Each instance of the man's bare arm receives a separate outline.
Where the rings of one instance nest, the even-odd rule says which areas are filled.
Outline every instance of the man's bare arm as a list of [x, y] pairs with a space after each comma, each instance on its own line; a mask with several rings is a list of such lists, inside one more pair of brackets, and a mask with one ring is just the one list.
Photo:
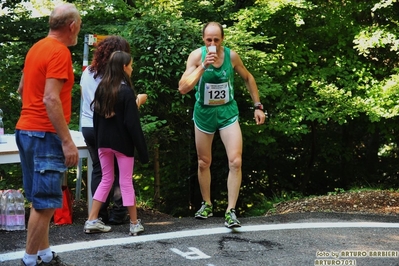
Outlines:
[[21, 78], [19, 83], [19, 87], [18, 87], [17, 91], [20, 95], [22, 99], [23, 85], [24, 76], [22, 72]]
[[195, 86], [198, 82], [202, 75], [204, 71], [204, 69], [201, 64], [201, 49], [197, 49], [190, 54], [186, 64], [186, 69], [179, 82], [179, 87], [178, 89], [181, 94], [185, 94], [191, 91]]
[[[241, 59], [237, 53], [233, 51], [231, 51], [231, 57], [233, 66], [235, 70], [243, 79], [248, 90], [254, 103], [260, 103], [260, 100], [258, 88], [255, 80], [253, 76], [245, 67]], [[263, 124], [265, 120], [265, 115], [264, 111], [259, 110], [255, 110], [254, 115], [255, 120], [257, 124]]]
[[63, 80], [55, 79], [47, 79], [46, 82], [43, 100], [45, 106], [47, 111], [48, 116], [55, 129], [57, 134], [62, 141], [62, 145], [63, 151], [65, 158], [65, 165], [68, 167], [77, 166], [79, 157], [77, 148], [73, 141], [69, 131], [69, 129], [64, 116], [62, 105], [60, 97], [60, 93], [63, 86], [64, 82]]

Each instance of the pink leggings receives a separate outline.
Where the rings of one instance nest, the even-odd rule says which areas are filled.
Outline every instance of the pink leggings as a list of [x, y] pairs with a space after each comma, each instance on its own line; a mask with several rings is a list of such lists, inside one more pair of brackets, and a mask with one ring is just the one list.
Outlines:
[[112, 187], [114, 180], [114, 156], [116, 157], [119, 169], [119, 180], [121, 192], [122, 196], [123, 206], [135, 206], [135, 193], [133, 185], [133, 177], [134, 157], [128, 157], [121, 153], [114, 150], [110, 148], [101, 148], [98, 150], [102, 171], [102, 179], [93, 197], [93, 199], [101, 202], [105, 202]]

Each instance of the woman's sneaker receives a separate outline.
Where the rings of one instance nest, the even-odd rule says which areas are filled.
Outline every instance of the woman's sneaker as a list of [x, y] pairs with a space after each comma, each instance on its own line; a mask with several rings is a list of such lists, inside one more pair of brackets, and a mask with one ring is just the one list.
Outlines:
[[142, 224], [141, 225], [141, 221], [139, 218], [137, 221], [137, 224], [132, 224], [134, 223], [130, 222], [130, 228], [129, 235], [133, 236], [137, 236], [139, 232], [140, 233], [144, 231], [144, 228]]
[[225, 215], [225, 226], [229, 228], [240, 227], [241, 227], [240, 223], [236, 216], [235, 209], [231, 208], [230, 211], [226, 212]]
[[207, 202], [202, 202], [202, 206], [201, 207], [195, 214], [195, 218], [202, 219], [207, 219], [209, 217], [213, 216], [213, 206], [208, 204]]
[[109, 232], [111, 231], [111, 227], [106, 225], [99, 219], [94, 223], [92, 223], [88, 221], [85, 222], [84, 229], [84, 233], [90, 234], [91, 233], [96, 233]]

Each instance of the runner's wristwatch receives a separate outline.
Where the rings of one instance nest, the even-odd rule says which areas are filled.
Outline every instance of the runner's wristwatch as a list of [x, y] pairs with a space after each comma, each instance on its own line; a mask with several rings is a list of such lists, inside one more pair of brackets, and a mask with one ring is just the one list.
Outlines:
[[264, 109], [263, 105], [259, 102], [260, 103], [255, 103], [254, 106], [255, 110], [259, 110], [264, 111]]

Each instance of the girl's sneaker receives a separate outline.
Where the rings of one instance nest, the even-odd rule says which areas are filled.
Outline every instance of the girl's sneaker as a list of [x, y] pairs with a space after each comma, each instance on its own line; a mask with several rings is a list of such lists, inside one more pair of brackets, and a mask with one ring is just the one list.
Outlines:
[[144, 231], [144, 228], [142, 224], [141, 225], [141, 221], [139, 218], [137, 221], [137, 224], [132, 224], [134, 223], [130, 222], [130, 230], [129, 235], [137, 236], [139, 232], [140, 233]]
[[106, 225], [99, 219], [94, 223], [92, 223], [88, 221], [85, 222], [84, 229], [84, 233], [88, 234], [93, 233], [102, 233], [109, 232], [111, 231], [111, 227]]

